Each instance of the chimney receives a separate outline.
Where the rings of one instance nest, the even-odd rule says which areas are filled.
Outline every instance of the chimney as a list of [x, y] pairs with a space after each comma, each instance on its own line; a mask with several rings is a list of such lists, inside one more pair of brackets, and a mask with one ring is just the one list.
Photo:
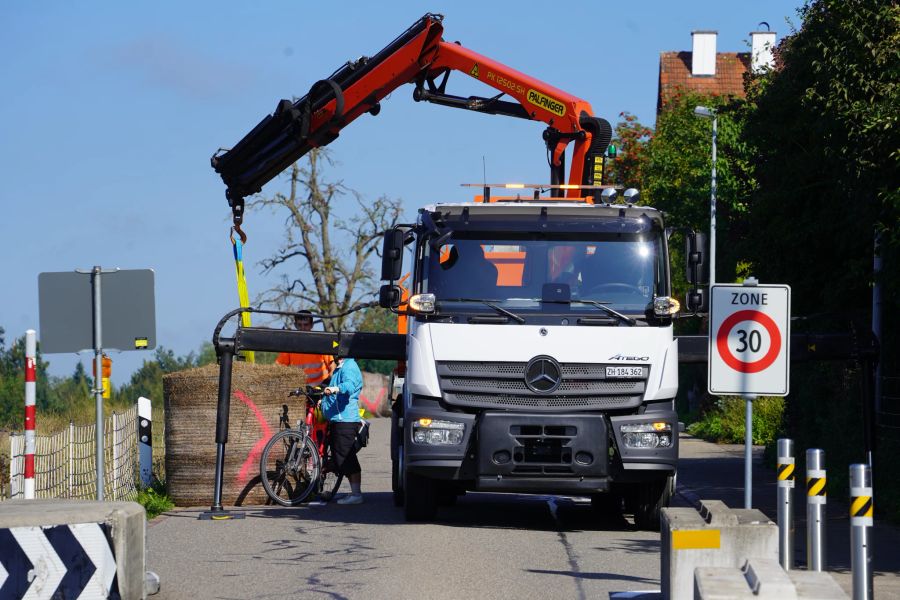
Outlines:
[[694, 31], [692, 34], [692, 76], [715, 76], [716, 72], [716, 51], [717, 31]]
[[776, 42], [776, 32], [768, 31], [756, 31], [750, 33], [751, 37], [751, 73], [758, 74], [774, 67], [774, 57], [773, 52]]

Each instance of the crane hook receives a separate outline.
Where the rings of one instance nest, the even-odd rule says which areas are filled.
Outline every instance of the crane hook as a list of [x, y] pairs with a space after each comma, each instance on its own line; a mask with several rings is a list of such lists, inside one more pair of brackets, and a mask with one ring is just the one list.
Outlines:
[[240, 239], [242, 244], [245, 244], [247, 240], [247, 236], [242, 230], [240, 224], [235, 223], [230, 230], [229, 237], [233, 245], [235, 243], [235, 239], [234, 234], [237, 233]]

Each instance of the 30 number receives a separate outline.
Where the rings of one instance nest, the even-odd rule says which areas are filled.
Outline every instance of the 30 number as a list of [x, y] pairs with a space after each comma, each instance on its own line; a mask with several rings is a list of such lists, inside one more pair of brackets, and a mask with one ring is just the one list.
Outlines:
[[748, 348], [753, 352], [757, 352], [761, 349], [762, 340], [760, 332], [756, 330], [750, 331], [749, 333], [745, 330], [737, 330], [740, 346], [735, 350], [738, 352], [746, 352]]

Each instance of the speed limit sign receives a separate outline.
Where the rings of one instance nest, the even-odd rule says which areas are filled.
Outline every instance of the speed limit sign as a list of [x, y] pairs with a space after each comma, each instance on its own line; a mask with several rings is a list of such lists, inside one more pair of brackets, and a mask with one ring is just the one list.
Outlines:
[[786, 396], [789, 390], [790, 336], [790, 287], [785, 285], [714, 285], [711, 292], [708, 385], [709, 392], [714, 395], [743, 394]]

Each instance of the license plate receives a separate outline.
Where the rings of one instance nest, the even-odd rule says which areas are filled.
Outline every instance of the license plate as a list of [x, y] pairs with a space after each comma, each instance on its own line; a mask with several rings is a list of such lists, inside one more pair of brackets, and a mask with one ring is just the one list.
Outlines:
[[618, 366], [606, 366], [606, 378], [640, 378], [643, 374], [643, 367]]

